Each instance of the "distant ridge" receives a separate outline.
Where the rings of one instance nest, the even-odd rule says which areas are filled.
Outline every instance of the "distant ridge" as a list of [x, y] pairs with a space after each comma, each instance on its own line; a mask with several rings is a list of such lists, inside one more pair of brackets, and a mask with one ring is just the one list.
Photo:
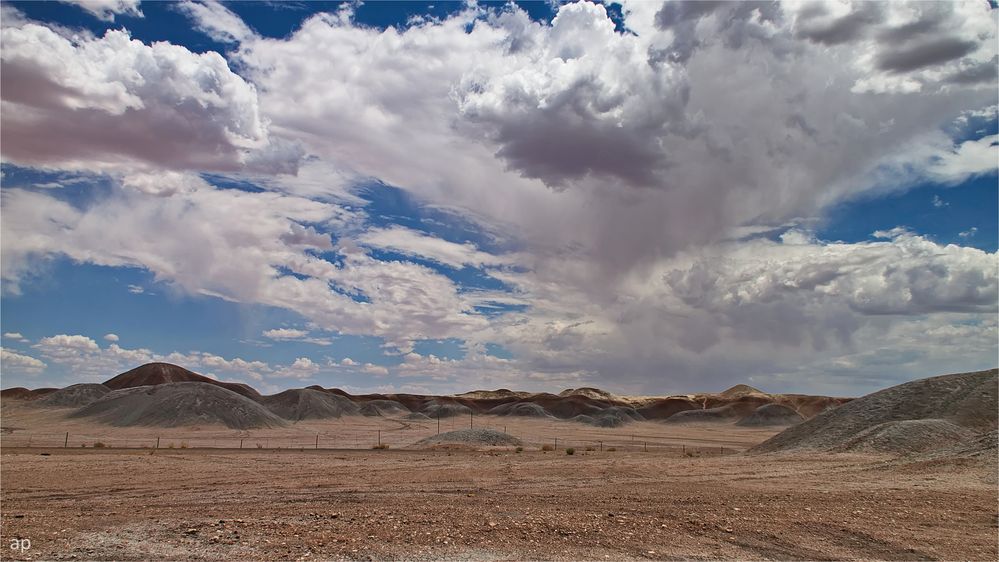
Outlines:
[[768, 394], [760, 390], [745, 384], [738, 384], [718, 394], [721, 396], [728, 397], [737, 397], [749, 395], [760, 395], [767, 396]]
[[113, 390], [181, 382], [201, 382], [210, 384], [230, 390], [258, 402], [261, 396], [256, 390], [246, 384], [222, 382], [204, 376], [174, 364], [159, 362], [145, 364], [120, 374], [104, 382], [103, 385]]

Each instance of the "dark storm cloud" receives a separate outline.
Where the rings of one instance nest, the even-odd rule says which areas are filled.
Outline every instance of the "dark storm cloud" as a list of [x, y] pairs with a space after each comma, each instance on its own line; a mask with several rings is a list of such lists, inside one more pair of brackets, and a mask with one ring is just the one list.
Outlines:
[[842, 17], [831, 19], [826, 17], [827, 13], [824, 7], [816, 6], [803, 11], [799, 14], [797, 35], [801, 38], [828, 45], [837, 45], [857, 39], [865, 35], [869, 28], [878, 24], [883, 20], [883, 10], [881, 5], [874, 2], [861, 4], [856, 10]]
[[999, 57], [993, 57], [990, 61], [977, 64], [961, 70], [950, 75], [944, 81], [954, 84], [963, 84], [967, 85], [985, 83], [995, 82], [999, 74]]
[[964, 57], [976, 50], [978, 46], [975, 42], [954, 38], [942, 38], [908, 47], [885, 51], [878, 55], [876, 64], [879, 69], [892, 72], [907, 72], [941, 64]]

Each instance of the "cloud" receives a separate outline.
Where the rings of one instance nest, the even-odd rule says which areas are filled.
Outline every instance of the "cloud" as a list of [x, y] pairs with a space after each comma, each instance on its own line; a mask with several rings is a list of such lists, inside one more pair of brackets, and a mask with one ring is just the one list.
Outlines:
[[30, 356], [18, 353], [4, 348], [0, 348], [0, 363], [5, 371], [20, 373], [31, 375], [36, 375], [45, 370], [47, 366], [44, 362]]
[[21, 333], [17, 332], [5, 332], [2, 337], [8, 339], [12, 339], [16, 341], [24, 342], [28, 341]]
[[305, 330], [291, 329], [282, 328], [280, 329], [273, 329], [264, 331], [262, 335], [265, 337], [276, 340], [289, 340], [300, 339], [308, 335], [309, 332]]
[[218, 2], [209, 0], [205, 2], [186, 1], [177, 5], [177, 9], [196, 22], [196, 28], [218, 42], [223, 43], [238, 43], [254, 36], [254, 32], [235, 14]]
[[934, 195], [931, 202], [934, 208], [942, 208], [950, 205], [937, 195]]
[[141, 166], [182, 170], [242, 170], [295, 171], [300, 154], [289, 153], [290, 158], [271, 158], [285, 150], [279, 141], [271, 142], [264, 119], [260, 117], [256, 89], [230, 70], [226, 60], [216, 52], [193, 53], [179, 46], [163, 42], [147, 45], [132, 39], [125, 30], [108, 30], [103, 37], [65, 37], [44, 26], [26, 22], [22, 26], [2, 28], [4, 50], [0, 57], [5, 78], [2, 88], [3, 154], [6, 161], [27, 165], [94, 170]]
[[962, 238], [969, 238], [974, 237], [978, 230], [977, 227], [972, 227], [967, 230], [960, 232], [959, 235]]
[[118, 342], [120, 338], [119, 337], [119, 336], [113, 333], [108, 333], [103, 336], [103, 339], [110, 342]]
[[115, 22], [115, 15], [128, 15], [134, 17], [143, 17], [143, 13], [139, 9], [140, 0], [59, 0], [62, 2], [73, 4], [88, 12], [98, 19], [107, 22]]
[[127, 287], [129, 293], [136, 294], [142, 294], [146, 291], [142, 286], [131, 284], [130, 283]]
[[400, 226], [371, 229], [356, 238], [359, 243], [366, 246], [394, 251], [407, 255], [427, 259], [457, 269], [469, 266], [478, 268], [504, 265], [512, 263], [509, 258], [495, 255], [479, 250], [474, 244], [468, 243], [458, 244]]

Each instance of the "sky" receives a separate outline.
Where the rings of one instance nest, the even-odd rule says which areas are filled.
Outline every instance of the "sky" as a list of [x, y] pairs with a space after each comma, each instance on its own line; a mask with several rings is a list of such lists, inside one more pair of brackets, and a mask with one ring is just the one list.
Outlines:
[[221, 380], [243, 381], [266, 393], [316, 384], [355, 392], [449, 393], [496, 388], [548, 391], [591, 385], [624, 395], [714, 392], [742, 382], [770, 392], [859, 395], [916, 378], [995, 367], [999, 353], [997, 11], [989, 2], [504, 2], [140, 2], [136, 0], [67, 0], [60, 2], [0, 2], [0, 334], [0, 385], [32, 388], [101, 381], [148, 361], [168, 361]]

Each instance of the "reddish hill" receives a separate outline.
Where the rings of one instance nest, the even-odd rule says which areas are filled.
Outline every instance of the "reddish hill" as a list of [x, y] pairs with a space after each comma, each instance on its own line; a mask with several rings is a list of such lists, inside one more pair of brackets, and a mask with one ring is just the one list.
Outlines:
[[14, 387], [0, 391], [0, 398], [16, 400], [35, 400], [46, 396], [58, 390], [57, 388], [41, 388], [32, 390], [22, 387]]
[[258, 402], [261, 396], [256, 390], [246, 384], [217, 381], [176, 365], [156, 362], [146, 364], [120, 374], [103, 383], [106, 387], [116, 390], [144, 386], [157, 385], [180, 382], [201, 382], [210, 384], [230, 390]]

